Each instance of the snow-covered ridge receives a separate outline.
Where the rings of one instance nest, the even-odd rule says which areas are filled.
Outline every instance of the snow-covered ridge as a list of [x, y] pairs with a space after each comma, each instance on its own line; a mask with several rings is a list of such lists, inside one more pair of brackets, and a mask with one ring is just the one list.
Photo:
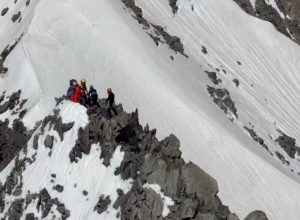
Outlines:
[[[33, 128], [36, 122], [51, 112], [54, 104], [53, 98], [65, 93], [70, 78], [86, 78], [88, 83], [94, 85], [103, 97], [107, 87], [113, 87], [118, 101], [124, 102], [124, 108], [131, 112], [137, 107], [140, 111], [140, 122], [158, 128], [157, 135], [160, 139], [173, 132], [181, 140], [183, 159], [193, 161], [218, 180], [220, 191], [219, 197], [243, 218], [254, 209], [265, 210], [271, 219], [299, 219], [299, 164], [296, 153], [294, 158], [290, 158], [288, 153], [275, 141], [279, 136], [278, 129], [296, 140], [296, 147], [300, 138], [297, 129], [299, 125], [299, 85], [299, 51], [298, 46], [279, 33], [269, 24], [246, 15], [240, 9], [232, 0], [192, 1], [176, 1], [178, 9], [175, 15], [169, 1], [136, 0], [136, 5], [142, 9], [144, 19], [158, 27], [161, 33], [151, 29], [152, 39], [139, 23], [131, 17], [135, 14], [120, 1], [92, 0], [88, 4], [83, 0], [73, 0], [63, 3], [57, 0], [38, 1], [36, 8], [28, 8], [28, 14], [33, 18], [28, 25], [22, 21], [12, 26], [11, 15], [0, 19], [7, 31], [0, 32], [0, 40], [9, 38], [9, 43], [3, 43], [3, 49], [20, 36], [14, 31], [28, 29], [19, 43], [9, 55], [3, 65], [9, 69], [0, 80], [0, 90], [10, 94], [20, 89], [27, 100], [26, 107], [28, 111], [23, 120], [27, 128]], [[179, 39], [188, 58], [171, 49], [167, 42], [170, 36]], [[239, 119], [231, 123], [223, 113], [228, 110], [233, 102]], [[280, 161], [276, 153], [280, 153], [285, 159]], [[207, 86], [213, 87], [211, 98]], [[262, 148], [264, 144], [268, 146], [269, 152]], [[215, 85], [214, 80], [223, 82]], [[291, 154], [295, 150], [292, 143]], [[284, 196], [278, 196], [278, 190]], [[243, 195], [242, 202], [239, 195]]]
[[[237, 216], [229, 211], [228, 207], [223, 205], [217, 195], [218, 189], [216, 181], [193, 163], [186, 164], [181, 157], [179, 140], [173, 135], [159, 142], [155, 136], [156, 130], [149, 130], [148, 126], [143, 129], [139, 123], [137, 112], [130, 114], [123, 112], [122, 107], [118, 106], [118, 116], [112, 119], [107, 119], [108, 115], [104, 107], [106, 102], [101, 102], [101, 108], [90, 109], [87, 114], [86, 109], [79, 104], [63, 101], [55, 110], [53, 114], [46, 117], [27, 144], [12, 162], [0, 174], [1, 188], [0, 218], [9, 219], [80, 219], [128, 219], [132, 218], [138, 220], [172, 218], [178, 219], [195, 218], [217, 218], [238, 220]], [[262, 212], [253, 212], [254, 219], [258, 219]]]

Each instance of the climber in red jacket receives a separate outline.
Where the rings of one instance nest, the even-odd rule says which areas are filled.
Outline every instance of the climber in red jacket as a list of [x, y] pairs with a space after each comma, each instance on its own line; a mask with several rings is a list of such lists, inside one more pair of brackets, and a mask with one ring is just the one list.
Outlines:
[[79, 103], [81, 98], [81, 88], [78, 84], [76, 80], [73, 80], [72, 83], [71, 87], [69, 88], [68, 93], [69, 95], [68, 96], [70, 101], [77, 103]]

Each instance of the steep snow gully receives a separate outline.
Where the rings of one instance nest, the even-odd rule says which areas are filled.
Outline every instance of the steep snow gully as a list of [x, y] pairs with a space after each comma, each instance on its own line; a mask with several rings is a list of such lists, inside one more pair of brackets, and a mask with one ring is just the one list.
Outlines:
[[[0, 134], [2, 169], [0, 176], [2, 184], [1, 211], [3, 218], [32, 218], [89, 219], [99, 218], [107, 219], [136, 217], [140, 219], [169, 217], [175, 219], [237, 219], [221, 201], [242, 219], [254, 210], [263, 210], [270, 219], [280, 220], [285, 219], [298, 220], [300, 215], [300, 149], [298, 128], [300, 123], [299, 76], [300, 52], [299, 45], [277, 31], [272, 24], [250, 16], [242, 11], [233, 0], [163, 0], [159, 1], [151, 0], [71, 0], [67, 1], [53, 0], [34, 1], [24, 0], [5, 0], [0, 2], [0, 80], [0, 129], [7, 131]], [[136, 113], [128, 114], [119, 109], [122, 114], [115, 120], [107, 120], [104, 109], [92, 113], [79, 106], [66, 102], [61, 103], [52, 114], [55, 98], [65, 93], [68, 81], [73, 78], [85, 78], [104, 96], [105, 88], [109, 86], [114, 89], [118, 102], [122, 102], [127, 113], [139, 109], [139, 125]], [[266, 218], [262, 212], [254, 212], [247, 219]], [[148, 128], [157, 128], [156, 133]], [[179, 152], [179, 139], [182, 147]]]

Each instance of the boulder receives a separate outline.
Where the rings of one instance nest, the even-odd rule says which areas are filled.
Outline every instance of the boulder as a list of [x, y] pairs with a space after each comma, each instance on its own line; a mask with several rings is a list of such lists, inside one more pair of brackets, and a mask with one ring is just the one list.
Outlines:
[[265, 213], [261, 211], [257, 210], [252, 212], [244, 219], [247, 220], [268, 220], [268, 219]]

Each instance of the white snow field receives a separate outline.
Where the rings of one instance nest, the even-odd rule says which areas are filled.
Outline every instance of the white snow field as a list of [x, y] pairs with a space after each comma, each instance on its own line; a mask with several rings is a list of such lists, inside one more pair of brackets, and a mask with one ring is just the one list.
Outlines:
[[[21, 88], [23, 97], [30, 99], [26, 105], [29, 110], [23, 121], [30, 128], [45, 115], [49, 113], [55, 104], [54, 97], [58, 97], [65, 93], [70, 79], [86, 78], [100, 92], [99, 96], [105, 96], [106, 87], [113, 87], [118, 102], [122, 102], [127, 111], [132, 111], [138, 108], [142, 125], [147, 123], [153, 128], [157, 128], [159, 137], [162, 138], [173, 133], [180, 139], [184, 158], [194, 162], [215, 178], [218, 182], [221, 200], [230, 207], [231, 211], [237, 213], [241, 219], [253, 210], [258, 209], [265, 211], [271, 220], [300, 220], [300, 179], [297, 174], [300, 170], [299, 160], [291, 160], [290, 167], [283, 166], [276, 156], [272, 157], [246, 134], [241, 128], [251, 123], [273, 152], [278, 151], [287, 158], [287, 154], [271, 141], [279, 137], [276, 128], [299, 140], [300, 109], [299, 84], [300, 47], [281, 34], [270, 24], [249, 16], [245, 13], [231, 0], [178, 0], [179, 12], [174, 16], [167, 0], [136, 0], [137, 5], [141, 7], [145, 18], [155, 24], [166, 28], [168, 33], [179, 37], [189, 58], [174, 53], [166, 44], [157, 46], [120, 0], [51, 0], [35, 1], [28, 7], [20, 7], [21, 0], [16, 5], [11, 0], [0, 2], [0, 9], [9, 5], [11, 9], [17, 11], [21, 8], [25, 15], [24, 22], [12, 24], [8, 16], [0, 17], [0, 51], [9, 43], [8, 39], [13, 42], [25, 30], [25, 35], [4, 63], [9, 69], [8, 73], [0, 79], [0, 94], [4, 91], [11, 93]], [[239, 120], [233, 123], [227, 117], [212, 101], [207, 91], [207, 85], [213, 85], [204, 72], [215, 68], [225, 69], [227, 74], [217, 73], [223, 82], [221, 86], [227, 88], [236, 104]], [[78, 208], [77, 204], [70, 202], [68, 207], [84, 219], [94, 219], [89, 215], [85, 216], [86, 211], [84, 207]], [[236, 88], [232, 80], [236, 78], [240, 81], [240, 86]], [[71, 174], [71, 180], [80, 178], [80, 174]], [[201, 53], [202, 45], [207, 48], [208, 54]], [[79, 114], [81, 110], [74, 107], [74, 115]], [[95, 159], [98, 157], [97, 146], [94, 146]], [[89, 161], [83, 160], [77, 166], [83, 165]], [[54, 164], [46, 170], [57, 169]], [[0, 174], [1, 179], [5, 177], [5, 172]], [[292, 167], [296, 173], [289, 172]], [[66, 167], [66, 173], [72, 168]], [[57, 160], [65, 160], [58, 156]]]

